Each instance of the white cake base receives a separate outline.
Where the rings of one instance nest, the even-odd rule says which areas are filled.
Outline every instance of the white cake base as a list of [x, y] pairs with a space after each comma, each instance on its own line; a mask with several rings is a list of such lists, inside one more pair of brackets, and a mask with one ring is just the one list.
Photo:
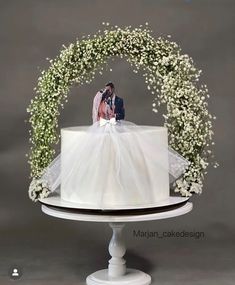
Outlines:
[[60, 190], [61, 198], [65, 201], [79, 204], [89, 209], [97, 207], [104, 209], [118, 209], [122, 207], [149, 207], [168, 198], [170, 194], [170, 171], [169, 162], [174, 166], [173, 170], [175, 171], [176, 165], [180, 165], [181, 159], [174, 154], [174, 162], [168, 143], [168, 135], [166, 127], [154, 126], [138, 126], [130, 122], [123, 121], [115, 126], [108, 125], [103, 128], [98, 125], [61, 128], [61, 179]]

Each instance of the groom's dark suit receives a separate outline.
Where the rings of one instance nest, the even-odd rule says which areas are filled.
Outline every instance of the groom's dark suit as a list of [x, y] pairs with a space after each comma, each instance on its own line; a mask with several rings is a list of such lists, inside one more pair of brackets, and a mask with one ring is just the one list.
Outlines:
[[125, 118], [125, 112], [124, 103], [122, 98], [117, 96], [118, 95], [115, 95], [115, 99], [114, 103], [115, 107], [114, 112], [116, 115], [116, 120], [121, 120]]

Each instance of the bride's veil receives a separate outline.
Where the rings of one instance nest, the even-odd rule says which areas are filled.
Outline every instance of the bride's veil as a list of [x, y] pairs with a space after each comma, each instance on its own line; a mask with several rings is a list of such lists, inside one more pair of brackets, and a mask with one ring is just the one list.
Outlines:
[[92, 115], [93, 124], [98, 121], [98, 110], [102, 97], [102, 92], [100, 91], [98, 91], [95, 96], [93, 100]]

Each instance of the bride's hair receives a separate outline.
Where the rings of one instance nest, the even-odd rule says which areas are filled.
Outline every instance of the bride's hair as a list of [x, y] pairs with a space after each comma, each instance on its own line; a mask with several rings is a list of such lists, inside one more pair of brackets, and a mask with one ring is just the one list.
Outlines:
[[101, 99], [101, 102], [103, 102], [108, 96], [107, 92], [104, 92]]

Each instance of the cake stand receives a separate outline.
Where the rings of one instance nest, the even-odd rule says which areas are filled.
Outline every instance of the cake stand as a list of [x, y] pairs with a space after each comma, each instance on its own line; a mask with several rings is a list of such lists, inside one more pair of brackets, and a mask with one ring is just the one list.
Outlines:
[[79, 221], [100, 222], [104, 222], [108, 223], [112, 230], [112, 237], [109, 243], [108, 249], [111, 256], [109, 260], [108, 268], [99, 270], [89, 275], [86, 279], [86, 285], [93, 285], [146, 285], [151, 284], [151, 276], [137, 269], [127, 268], [125, 259], [123, 258], [126, 251], [126, 247], [121, 234], [126, 222], [137, 222], [164, 219], [179, 216], [185, 214], [191, 211], [193, 207], [192, 202], [188, 202], [189, 198], [181, 197], [172, 197], [166, 204], [152, 208], [139, 209], [139, 211], [107, 211], [97, 210], [97, 211], [86, 209], [76, 208], [74, 203], [65, 202], [58, 197], [49, 197], [38, 200], [42, 203], [41, 208], [44, 213], [51, 216], [59, 218]]

